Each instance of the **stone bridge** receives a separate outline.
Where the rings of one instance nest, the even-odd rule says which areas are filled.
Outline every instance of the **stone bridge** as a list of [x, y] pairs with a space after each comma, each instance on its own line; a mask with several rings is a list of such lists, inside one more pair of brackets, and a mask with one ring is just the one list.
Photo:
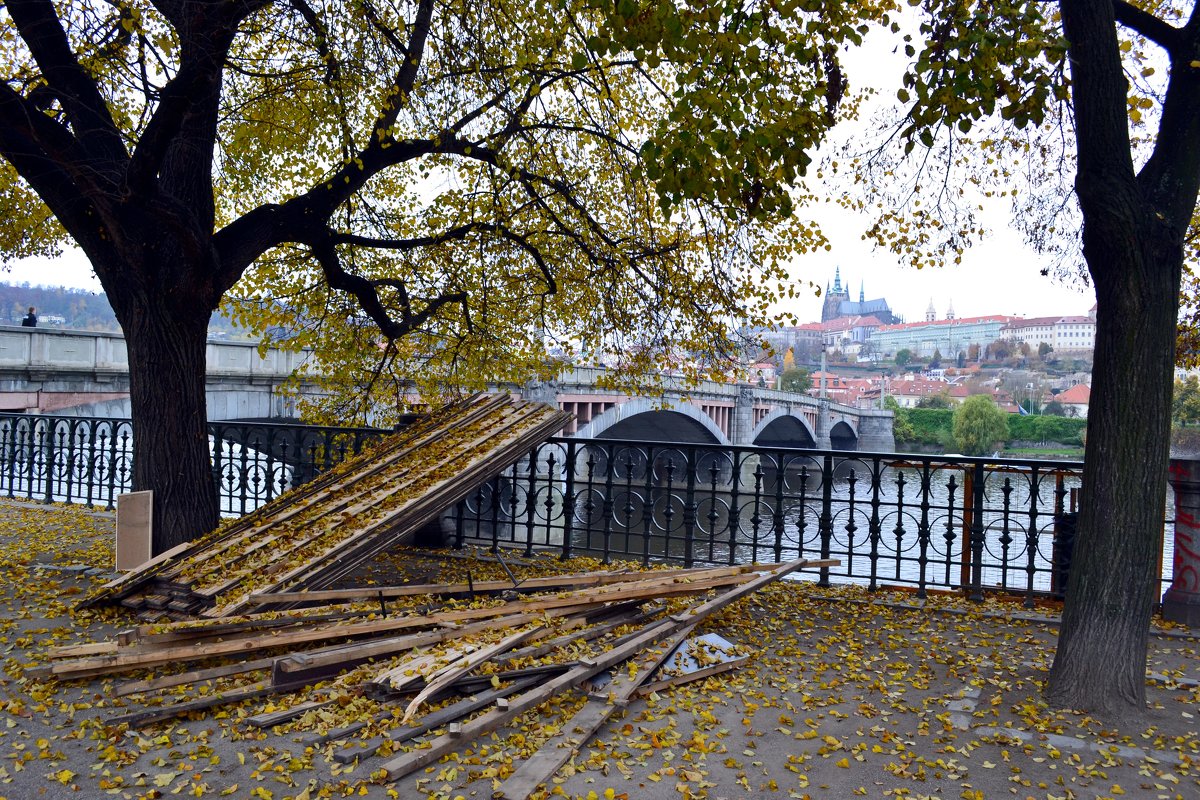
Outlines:
[[[601, 369], [579, 368], [565, 370], [556, 381], [505, 388], [527, 397], [551, 403], [575, 414], [577, 419], [563, 433], [583, 437], [724, 444], [828, 448], [888, 452], [894, 450], [891, 411], [848, 407], [800, 394], [746, 385], [706, 382], [688, 389], [668, 378], [661, 393], [653, 398], [623, 396], [598, 387], [603, 373]], [[0, 411], [108, 417], [129, 417], [128, 355], [123, 337], [116, 333], [0, 326]], [[294, 400], [280, 392], [281, 383], [303, 366], [309, 354], [270, 349], [261, 356], [255, 343], [211, 340], [207, 344], [207, 384], [208, 416], [212, 421], [296, 417]], [[316, 393], [316, 385], [301, 388]]]
[[555, 382], [524, 387], [522, 395], [549, 402], [575, 414], [576, 420], [564, 432], [578, 437], [745, 445], [826, 448], [883, 452], [895, 451], [891, 411], [850, 407], [796, 393], [741, 384], [706, 382], [690, 389], [668, 379], [661, 395], [654, 398], [632, 397], [612, 393], [597, 387], [602, 370], [590, 368], [566, 369]]

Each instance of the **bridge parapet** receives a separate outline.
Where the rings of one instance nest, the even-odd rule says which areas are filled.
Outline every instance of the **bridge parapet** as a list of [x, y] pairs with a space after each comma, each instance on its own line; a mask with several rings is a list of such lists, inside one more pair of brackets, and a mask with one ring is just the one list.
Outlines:
[[[128, 416], [129, 356], [123, 335], [113, 332], [0, 326], [0, 410], [49, 412], [70, 410], [75, 413]], [[209, 414], [212, 419], [287, 416], [292, 410], [277, 390], [281, 383], [306, 365], [312, 353], [287, 351], [271, 348], [260, 354], [256, 342], [209, 340], [206, 350]]]

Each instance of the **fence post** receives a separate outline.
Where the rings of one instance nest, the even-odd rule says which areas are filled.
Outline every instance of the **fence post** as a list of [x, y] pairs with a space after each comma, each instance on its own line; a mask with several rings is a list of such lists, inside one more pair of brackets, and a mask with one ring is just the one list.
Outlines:
[[969, 599], [975, 601], [983, 601], [982, 584], [982, 554], [984, 546], [984, 526], [983, 522], [984, 494], [984, 467], [982, 462], [975, 464], [971, 481], [972, 490], [972, 517], [970, 533], [971, 564], [972, 570], [971, 575]]
[[682, 518], [684, 529], [684, 568], [691, 568], [694, 562], [693, 553], [697, 504], [696, 495], [696, 474], [698, 470], [699, 461], [696, 457], [696, 448], [688, 448], [685, 463], [686, 475], [685, 498]]
[[[822, 474], [822, 507], [819, 519], [820, 554], [821, 559], [830, 559], [833, 522], [832, 507], [832, 491], [834, 476], [833, 455], [828, 453], [823, 457]], [[824, 587], [830, 586], [828, 567], [821, 567], [818, 585]]]
[[566, 480], [563, 504], [563, 542], [562, 559], [569, 559], [572, 553], [573, 521], [575, 511], [575, 481], [576, 441], [569, 441], [563, 464]]
[[48, 504], [53, 502], [53, 468], [55, 456], [55, 425], [53, 420], [47, 420], [44, 432], [45, 453], [44, 458], [44, 503]]

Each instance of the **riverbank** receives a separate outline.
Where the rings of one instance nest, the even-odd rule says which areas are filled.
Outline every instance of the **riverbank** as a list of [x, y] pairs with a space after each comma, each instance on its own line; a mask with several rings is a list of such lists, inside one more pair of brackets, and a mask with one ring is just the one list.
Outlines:
[[[1119, 730], [1084, 715], [1049, 711], [1037, 698], [1054, 653], [1053, 609], [1029, 617], [1020, 605], [994, 598], [978, 605], [944, 594], [921, 603], [908, 593], [868, 593], [854, 586], [822, 590], [807, 582], [775, 585], [721, 614], [709, 628], [744, 647], [751, 660], [737, 671], [634, 701], [558, 777], [555, 794], [576, 798], [901, 797], [978, 798], [1193, 797], [1200, 791], [1200, 655], [1190, 631], [1159, 624], [1151, 638], [1149, 697], [1154, 706], [1144, 725]], [[101, 639], [135, 622], [118, 610], [73, 614], [71, 604], [103, 577], [111, 561], [112, 518], [66, 507], [0, 504], [0, 567], [7, 579], [0, 594], [4, 673], [0, 681], [0, 798], [227, 796], [238, 798], [488, 798], [514, 765], [529, 757], [579, 703], [563, 697], [523, 717], [520, 722], [399, 783], [382, 783], [372, 776], [378, 758], [342, 765], [339, 753], [361, 751], [362, 736], [320, 745], [306, 743], [314, 728], [334, 723], [315, 713], [267, 731], [249, 725], [249, 716], [306, 701], [307, 693], [262, 698], [134, 731], [105, 725], [114, 716], [154, 702], [176, 702], [177, 696], [114, 698], [112, 678], [70, 684], [36, 681], [27, 674], [54, 644]], [[325, 687], [337, 701], [324, 713], [340, 724], [387, 710], [349, 688]], [[425, 559], [419, 569], [454, 579], [470, 566], [477, 581], [503, 572], [483, 555], [477, 558]], [[362, 584], [391, 582], [418, 558], [399, 552], [380, 559], [356, 578]], [[513, 568], [524, 574], [597, 568], [594, 562], [537, 558]]]

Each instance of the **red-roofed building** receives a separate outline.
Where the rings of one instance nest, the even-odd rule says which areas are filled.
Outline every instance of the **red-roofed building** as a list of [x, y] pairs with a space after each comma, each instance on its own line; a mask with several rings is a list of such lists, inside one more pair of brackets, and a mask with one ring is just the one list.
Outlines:
[[1087, 417], [1090, 398], [1090, 386], [1080, 383], [1058, 394], [1054, 398], [1064, 409], [1069, 416]]

